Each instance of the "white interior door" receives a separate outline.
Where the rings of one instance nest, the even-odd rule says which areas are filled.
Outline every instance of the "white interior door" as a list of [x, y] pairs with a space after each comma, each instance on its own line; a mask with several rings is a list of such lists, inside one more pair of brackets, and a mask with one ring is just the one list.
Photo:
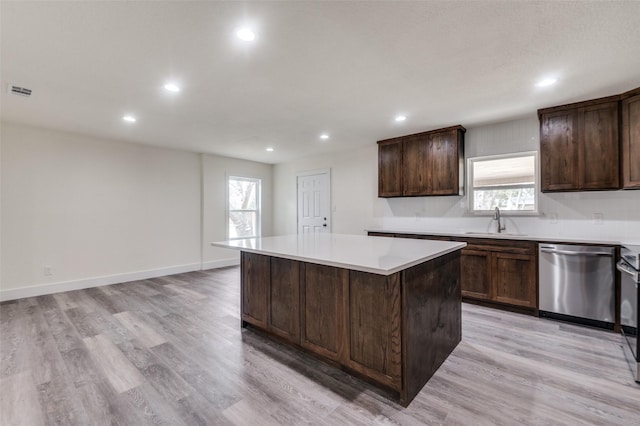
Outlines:
[[298, 234], [309, 233], [330, 232], [331, 227], [330, 186], [330, 170], [322, 171], [302, 173], [298, 174], [297, 179], [297, 199], [298, 207], [297, 212]]

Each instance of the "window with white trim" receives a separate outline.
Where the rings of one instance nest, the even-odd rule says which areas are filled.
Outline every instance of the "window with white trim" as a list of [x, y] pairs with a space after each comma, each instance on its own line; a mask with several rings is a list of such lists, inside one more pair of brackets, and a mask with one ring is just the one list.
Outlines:
[[492, 213], [497, 206], [502, 212], [511, 212], [515, 214], [530, 214], [538, 212], [538, 157], [536, 151], [491, 156], [470, 158], [467, 161], [469, 211], [475, 213]]
[[261, 234], [261, 180], [257, 179], [241, 177], [228, 177], [228, 227], [227, 236], [229, 240], [247, 238], [259, 237]]

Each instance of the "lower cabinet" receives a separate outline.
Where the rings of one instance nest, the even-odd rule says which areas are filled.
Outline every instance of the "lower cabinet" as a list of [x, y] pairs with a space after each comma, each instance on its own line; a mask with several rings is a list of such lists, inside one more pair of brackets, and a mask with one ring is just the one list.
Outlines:
[[531, 242], [496, 240], [476, 240], [467, 242], [467, 247], [462, 250], [461, 263], [461, 283], [463, 299], [467, 299], [493, 302], [525, 308], [537, 309], [537, 254], [536, 243]]
[[468, 246], [461, 250], [460, 270], [461, 276], [461, 285], [463, 301], [480, 303], [485, 302], [495, 307], [514, 308], [534, 314], [538, 309], [537, 242], [527, 241], [481, 238], [449, 237], [438, 235], [397, 234], [371, 231], [368, 235], [437, 240], [449, 240], [466, 242]]
[[491, 252], [473, 248], [472, 249], [469, 245], [461, 251], [461, 285], [463, 297], [467, 297], [484, 300], [490, 300], [492, 296], [491, 281]]

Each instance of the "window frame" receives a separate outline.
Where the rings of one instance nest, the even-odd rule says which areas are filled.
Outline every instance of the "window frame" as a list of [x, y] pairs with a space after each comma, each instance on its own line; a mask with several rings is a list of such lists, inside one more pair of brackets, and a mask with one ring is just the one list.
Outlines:
[[[467, 210], [470, 214], [478, 216], [493, 216], [496, 210], [474, 210], [474, 202], [475, 190], [480, 189], [497, 188], [495, 187], [479, 187], [475, 188], [473, 185], [473, 164], [477, 162], [522, 157], [534, 156], [534, 182], [533, 186], [534, 192], [534, 210], [500, 210], [502, 216], [540, 216], [539, 196], [540, 190], [540, 174], [539, 155], [538, 151], [524, 151], [519, 152], [481, 156], [467, 158], [466, 163], [467, 168], [466, 172], [467, 182]], [[512, 184], [500, 186], [506, 189], [514, 189], [528, 187], [530, 185]]]
[[[262, 234], [262, 179], [244, 176], [228, 175], [226, 181], [226, 214], [225, 221], [226, 225], [225, 229], [226, 237], [229, 241], [253, 238], [260, 238]], [[232, 180], [237, 181], [255, 182], [257, 184], [256, 191], [256, 209], [231, 209], [229, 185]], [[256, 212], [256, 235], [248, 237], [231, 237], [229, 225], [230, 217], [232, 212]]]

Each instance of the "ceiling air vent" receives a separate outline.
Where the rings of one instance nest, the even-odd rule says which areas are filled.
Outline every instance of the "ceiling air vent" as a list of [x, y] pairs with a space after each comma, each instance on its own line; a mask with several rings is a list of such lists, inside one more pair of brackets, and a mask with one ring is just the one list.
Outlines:
[[30, 97], [32, 93], [32, 90], [27, 88], [21, 87], [15, 85], [9, 84], [8, 87], [8, 93], [26, 97]]

